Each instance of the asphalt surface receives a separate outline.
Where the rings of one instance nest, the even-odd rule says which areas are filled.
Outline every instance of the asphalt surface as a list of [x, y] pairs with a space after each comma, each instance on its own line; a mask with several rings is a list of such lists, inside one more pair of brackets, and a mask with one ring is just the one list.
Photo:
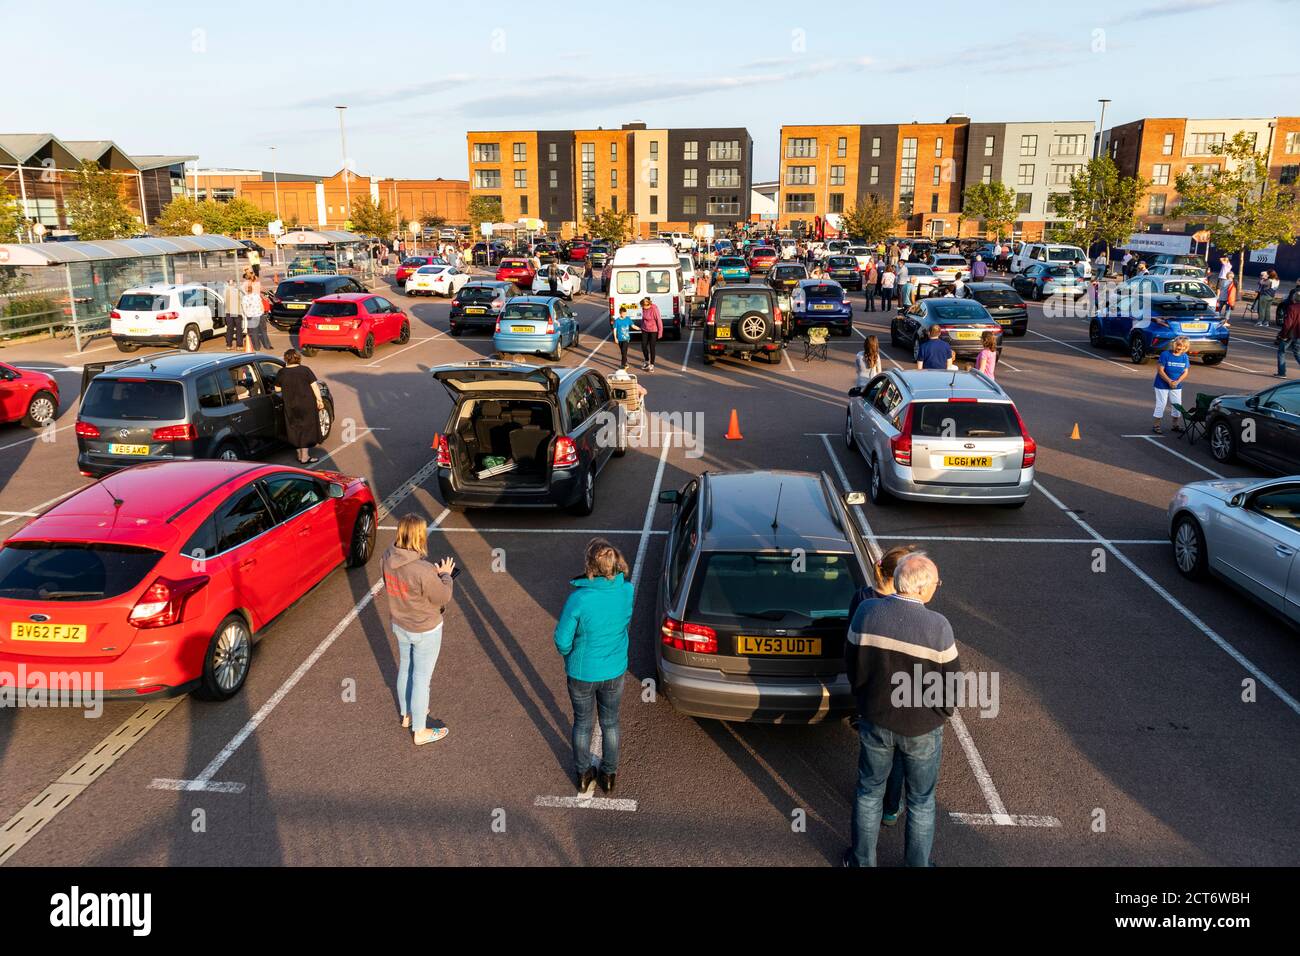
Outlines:
[[[335, 393], [337, 420], [326, 466], [363, 475], [395, 506], [382, 525], [379, 551], [391, 543], [397, 516], [410, 511], [436, 522], [431, 555], [452, 554], [462, 566], [433, 683], [432, 716], [451, 729], [446, 740], [416, 750], [399, 726], [392, 687], [397, 661], [376, 559], [363, 569], [336, 572], [267, 631], [243, 692], [222, 705], [181, 698], [9, 859], [7, 865], [378, 864], [833, 864], [847, 843], [857, 736], [843, 721], [813, 726], [745, 726], [683, 717], [640, 682], [653, 677], [653, 593], [670, 513], [654, 496], [707, 469], [784, 468], [822, 471], [864, 490], [868, 468], [842, 441], [845, 400], [862, 334], [879, 334], [890, 361], [910, 358], [889, 346], [885, 314], [864, 312], [855, 293], [857, 336], [831, 340], [828, 361], [726, 362], [704, 368], [697, 342], [660, 342], [658, 371], [642, 376], [650, 411], [703, 415], [702, 455], [681, 446], [636, 448], [602, 473], [593, 515], [499, 511], [444, 514], [434, 481], [409, 484], [433, 458], [428, 443], [444, 423], [449, 400], [426, 371], [440, 363], [491, 355], [490, 336], [449, 337], [446, 300], [395, 298], [415, 319], [411, 344], [380, 346], [370, 361], [327, 351], [308, 361]], [[1032, 305], [1029, 336], [1008, 339], [998, 374], [1038, 442], [1038, 488], [1024, 509], [900, 505], [862, 510], [879, 543], [922, 542], [939, 564], [944, 583], [933, 606], [952, 620], [965, 669], [997, 672], [1001, 697], [996, 718], [966, 707], [945, 732], [934, 862], [945, 866], [1198, 864], [1293, 865], [1300, 861], [1300, 831], [1289, 823], [1300, 788], [1300, 714], [1258, 678], [1300, 696], [1296, 633], [1222, 584], [1184, 581], [1172, 563], [1165, 508], [1180, 483], [1251, 471], [1214, 462], [1205, 446], [1149, 435], [1153, 369], [1088, 347], [1084, 320], [1046, 316]], [[571, 797], [568, 704], [562, 667], [550, 636], [587, 538], [599, 530], [639, 563], [617, 808], [545, 799]], [[81, 362], [116, 358], [112, 344], [78, 354], [62, 339], [0, 349], [9, 363], [58, 369], [65, 398], [53, 443], [15, 426], [0, 426], [0, 509], [28, 513], [79, 485], [72, 432]], [[142, 707], [111, 702], [98, 720], [67, 710], [0, 710], [0, 837], [13, 817]], [[1194, 367], [1187, 392], [1250, 392], [1272, 382], [1271, 333], [1238, 323], [1227, 363]], [[577, 303], [585, 337], [561, 363], [614, 371], [617, 357], [598, 297]], [[902, 863], [902, 825], [881, 833], [881, 863]], [[213, 788], [181, 792], [154, 781], [199, 779]], [[734, 407], [745, 438], [722, 438]], [[1256, 677], [1256, 700], [1243, 702], [1243, 680]], [[1, 514], [0, 535], [27, 519]], [[1251, 663], [1253, 676], [1221, 646], [1226, 643]], [[277, 352], [290, 337], [272, 329]]]

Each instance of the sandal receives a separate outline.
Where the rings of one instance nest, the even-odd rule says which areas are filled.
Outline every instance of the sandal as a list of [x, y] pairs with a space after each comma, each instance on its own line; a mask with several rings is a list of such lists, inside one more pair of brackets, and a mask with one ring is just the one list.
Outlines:
[[407, 729], [411, 728], [411, 718], [409, 714], [407, 715], [403, 715], [401, 719], [401, 724], [402, 728]]
[[1162, 426], [1158, 423], [1153, 425], [1152, 431], [1156, 434], [1162, 434]]

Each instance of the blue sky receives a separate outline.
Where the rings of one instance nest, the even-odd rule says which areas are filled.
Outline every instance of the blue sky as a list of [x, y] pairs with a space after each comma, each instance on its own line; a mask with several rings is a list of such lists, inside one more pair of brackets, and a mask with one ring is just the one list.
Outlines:
[[347, 104], [348, 155], [362, 174], [403, 177], [466, 176], [465, 130], [610, 127], [634, 120], [662, 126], [746, 126], [755, 140], [755, 178], [774, 178], [782, 123], [939, 121], [961, 111], [980, 121], [1096, 119], [1099, 97], [1110, 97], [1107, 126], [1146, 116], [1240, 117], [1300, 114], [1300, 0], [1137, 0], [1067, 4], [1054, 0], [966, 3], [792, 2], [519, 3], [507, 0], [493, 4], [293, 2], [62, 2], [56, 5], [0, 0], [9, 88], [0, 108], [0, 132], [51, 132], [65, 139], [112, 139], [129, 152], [199, 154], [201, 166], [268, 168], [273, 144], [280, 171], [330, 173], [342, 165], [336, 104]]

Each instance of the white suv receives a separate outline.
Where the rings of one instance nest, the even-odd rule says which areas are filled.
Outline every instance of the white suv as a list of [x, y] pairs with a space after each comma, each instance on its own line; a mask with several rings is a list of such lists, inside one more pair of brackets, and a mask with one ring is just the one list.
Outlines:
[[1071, 245], [1046, 243], [1024, 243], [1011, 259], [1011, 271], [1018, 273], [1024, 271], [1033, 265], [1041, 263], [1051, 266], [1067, 266], [1073, 268], [1080, 278], [1091, 278], [1091, 266], [1086, 253], [1080, 247]]
[[165, 345], [178, 346], [190, 352], [198, 351], [203, 341], [225, 330], [224, 310], [221, 296], [211, 288], [200, 284], [160, 285], [128, 289], [123, 292], [110, 315], [110, 330], [113, 339], [120, 351], [131, 352], [142, 345]]

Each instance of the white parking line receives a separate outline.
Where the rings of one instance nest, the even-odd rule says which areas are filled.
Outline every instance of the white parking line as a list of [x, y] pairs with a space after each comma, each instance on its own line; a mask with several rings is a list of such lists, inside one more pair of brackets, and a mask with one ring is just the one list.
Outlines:
[[322, 465], [336, 454], [350, 447], [357, 442], [363, 437], [374, 430], [367, 427], [356, 435], [353, 441], [345, 443], [337, 448], [321, 456], [318, 461], [310, 465], [308, 469], [314, 469]]
[[[642, 529], [592, 529], [580, 527], [541, 528], [475, 527], [438, 527], [429, 529], [431, 533], [476, 533], [480, 534], [495, 533], [528, 534], [574, 534], [597, 535], [665, 535], [669, 532], [663, 530], [651, 530], [647, 533]], [[390, 525], [380, 525], [377, 530], [396, 531], [398, 526]]]
[[681, 371], [687, 371], [695, 332], [695, 328], [692, 326], [687, 340], [685, 352], [681, 366]]
[[[945, 536], [892, 534], [894, 535], [877, 535], [877, 540], [886, 541], [977, 543], [1034, 544], [1096, 544], [1093, 538], [1041, 538], [969, 536], [951, 535]], [[1169, 545], [1169, 539], [1110, 539], [1117, 544], [1150, 544]]]
[[[954, 708], [950, 721], [966, 756], [974, 776], [989, 807], [992, 820], [996, 825], [1017, 826], [1016, 816], [1008, 814], [990, 774], [969, 733], [959, 710]], [[870, 548], [873, 563], [880, 561], [881, 549], [874, 532], [861, 506], [852, 506]], [[846, 474], [830, 442], [830, 434], [821, 432], [820, 437], [833, 464], [843, 490], [847, 492], [851, 490]], [[1060, 827], [1060, 821], [1052, 817], [1044, 817], [1054, 822], [1044, 825]], [[949, 814], [960, 823], [965, 821]]]
[[1065, 341], [1044, 334], [1033, 329], [1028, 329], [1029, 334], [1035, 335], [1054, 343], [1065, 347], [1094, 359], [1100, 361], [1123, 368], [1129, 371], [1141, 371], [1141, 369], [1131, 364], [1123, 364], [1105, 356], [1080, 348]]
[[1103, 537], [1035, 479], [1034, 486], [1051, 502], [1067, 515], [1084, 531], [1122, 563], [1167, 603], [1273, 693], [1296, 714], [1300, 716], [1300, 702], [1286, 691], [1252, 662], [1139, 567], [1116, 547], [1114, 542]]
[[[0, 447], [0, 451], [6, 450], [17, 446], [34, 442], [42, 438], [47, 432], [42, 428], [38, 433], [26, 438], [15, 441]], [[54, 429], [54, 432], [59, 432], [74, 427], [75, 422]]]
[[[51, 506], [65, 498], [81, 490], [81, 488], [76, 488], [36, 505], [29, 509], [30, 512], [41, 513]], [[12, 516], [0, 521], [0, 526], [6, 525], [16, 520], [20, 517], [26, 516], [28, 512], [14, 512]]]
[[371, 368], [379, 366], [382, 362], [415, 348], [446, 335], [446, 331], [441, 331], [434, 335], [419, 339], [404, 347], [395, 352], [390, 353], [379, 359], [364, 366], [366, 368]]
[[1186, 456], [1172, 449], [1152, 435], [1140, 434], [1130, 434], [1120, 436], [1126, 439], [1142, 439], [1182, 460], [1217, 479], [1224, 480], [1225, 476]]

